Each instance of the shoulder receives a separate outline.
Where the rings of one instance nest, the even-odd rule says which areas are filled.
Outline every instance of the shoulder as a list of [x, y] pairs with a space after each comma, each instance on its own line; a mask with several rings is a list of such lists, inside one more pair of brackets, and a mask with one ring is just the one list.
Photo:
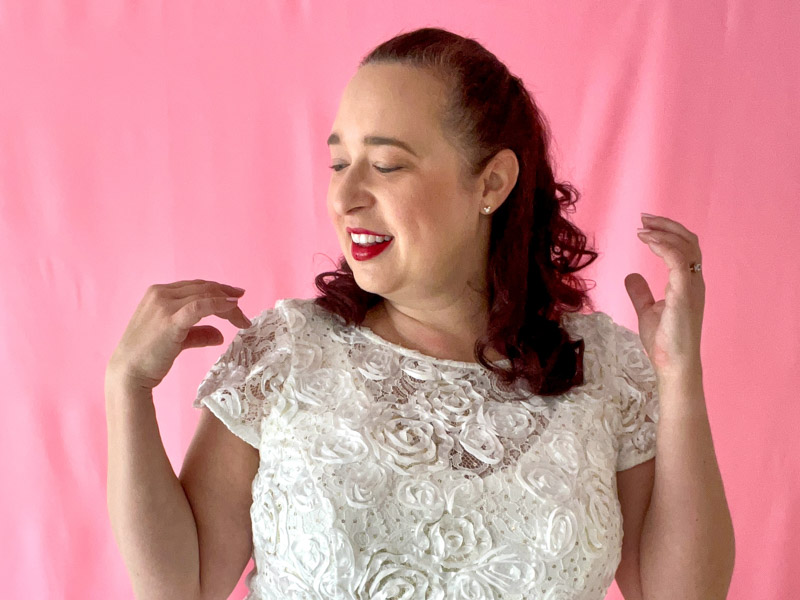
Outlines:
[[261, 320], [272, 320], [279, 319], [283, 321], [290, 332], [297, 333], [306, 328], [311, 327], [316, 328], [331, 324], [336, 317], [315, 303], [315, 298], [299, 298], [291, 297], [278, 299], [275, 303], [273, 308], [266, 309], [257, 317]]
[[627, 348], [636, 347], [639, 342], [639, 337], [637, 333], [617, 322], [608, 314], [602, 311], [588, 313], [565, 313], [562, 317], [562, 326], [573, 340], [580, 338], [584, 340], [584, 351], [606, 365], [616, 364], [618, 354]]
[[574, 338], [579, 337], [584, 339], [587, 344], [591, 342], [600, 342], [607, 340], [616, 335], [616, 330], [618, 326], [606, 312], [599, 311], [589, 313], [573, 312], [563, 313], [561, 321], [562, 326], [569, 335]]

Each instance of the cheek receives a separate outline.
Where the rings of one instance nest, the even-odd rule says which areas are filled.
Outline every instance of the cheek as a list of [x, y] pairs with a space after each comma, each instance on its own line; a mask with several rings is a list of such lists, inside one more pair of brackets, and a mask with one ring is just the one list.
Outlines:
[[337, 215], [333, 205], [332, 196], [332, 192], [330, 188], [326, 197], [326, 209], [330, 220], [335, 223], [337, 219]]

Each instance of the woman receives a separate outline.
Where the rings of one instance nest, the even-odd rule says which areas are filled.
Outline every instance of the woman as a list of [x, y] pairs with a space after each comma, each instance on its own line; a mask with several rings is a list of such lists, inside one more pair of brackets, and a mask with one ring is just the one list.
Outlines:
[[[234, 302], [244, 291], [202, 279], [150, 287], [109, 365], [106, 384], [109, 425], [109, 504], [114, 532], [139, 596], [223, 598], [234, 588], [252, 552], [256, 566], [247, 578], [250, 598], [603, 598], [615, 575], [626, 598], [642, 597], [638, 542], [652, 489], [660, 381], [698, 366], [703, 293], [696, 236], [669, 218], [647, 218], [645, 240], [673, 271], [666, 301], [655, 302], [641, 275], [631, 274], [625, 282], [639, 316], [642, 339], [601, 312], [579, 313], [592, 303], [575, 274], [598, 256], [585, 248], [585, 236], [562, 215], [578, 196], [568, 184], [556, 182], [549, 162], [546, 124], [521, 81], [476, 41], [428, 27], [398, 36], [371, 51], [346, 87], [329, 138], [332, 171], [328, 197], [329, 214], [344, 253], [337, 270], [317, 276], [319, 298], [281, 300], [249, 322]], [[204, 413], [177, 479], [160, 444], [151, 395], [183, 348], [223, 343], [217, 329], [193, 325], [212, 313], [243, 327], [200, 385], [194, 404]]]

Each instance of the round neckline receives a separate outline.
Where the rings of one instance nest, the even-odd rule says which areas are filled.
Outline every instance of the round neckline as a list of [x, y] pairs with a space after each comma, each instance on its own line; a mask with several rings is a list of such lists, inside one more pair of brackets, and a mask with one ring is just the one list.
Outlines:
[[[399, 353], [418, 359], [438, 364], [442, 364], [456, 368], [481, 369], [488, 370], [485, 366], [480, 363], [438, 358], [387, 340], [376, 333], [367, 326], [352, 324], [353, 328], [369, 339], [381, 345], [387, 346]], [[494, 362], [498, 366], [508, 366], [512, 363], [507, 357]]]

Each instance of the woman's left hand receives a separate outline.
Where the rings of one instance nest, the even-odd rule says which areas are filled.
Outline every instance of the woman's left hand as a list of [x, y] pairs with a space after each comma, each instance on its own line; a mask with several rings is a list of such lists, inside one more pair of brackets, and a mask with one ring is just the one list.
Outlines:
[[663, 259], [669, 269], [669, 276], [664, 299], [655, 301], [647, 282], [640, 273], [631, 273], [625, 279], [625, 287], [638, 315], [640, 338], [659, 378], [694, 372], [700, 369], [700, 342], [705, 296], [705, 285], [702, 272], [690, 272], [690, 264], [703, 262], [697, 236], [679, 223], [666, 217], [646, 216], [643, 212], [642, 221], [649, 230], [638, 234], [641, 240], [646, 243], [655, 254]]

